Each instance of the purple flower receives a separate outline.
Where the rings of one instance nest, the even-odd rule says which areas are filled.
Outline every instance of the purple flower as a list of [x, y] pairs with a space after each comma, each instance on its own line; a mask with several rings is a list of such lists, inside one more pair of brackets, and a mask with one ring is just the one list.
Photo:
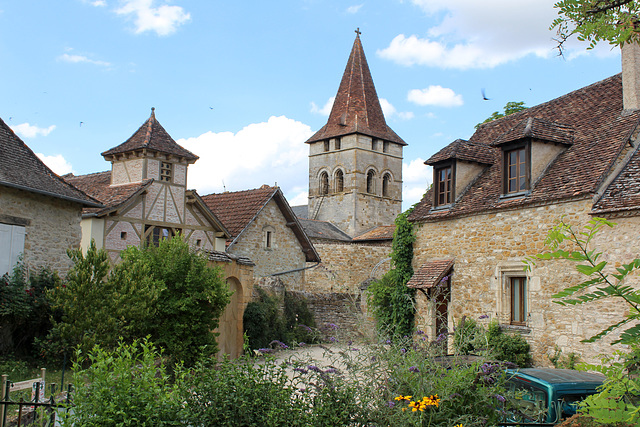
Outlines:
[[273, 346], [274, 344], [278, 346], [282, 349], [285, 349], [290, 348], [287, 345], [282, 342], [277, 340], [274, 340], [270, 342], [270, 345]]
[[334, 342], [336, 342], [336, 338], [334, 337], [329, 337], [329, 341], [333, 343]]
[[438, 335], [436, 339], [436, 343], [438, 343], [446, 339], [447, 337], [448, 336], [444, 333], [442, 333]]
[[349, 349], [352, 351], [359, 351], [359, 349], [354, 347], [354, 348]]
[[335, 373], [337, 372], [335, 368], [329, 368], [325, 370], [324, 373]]
[[394, 408], [395, 406], [395, 402], [393, 401], [388, 401], [387, 405], [388, 405], [389, 408]]
[[336, 324], [332, 323], [328, 323], [325, 325], [325, 329], [326, 328], [334, 330], [337, 330], [338, 328], [338, 326]]
[[377, 359], [376, 356], [372, 356], [371, 359], [372, 362], [376, 362]]
[[267, 348], [261, 348], [257, 350], [259, 351], [259, 352], [263, 354], [273, 353], [273, 349]]
[[308, 326], [303, 324], [299, 324], [298, 327], [302, 328], [308, 331], [308, 332], [312, 332], [312, 329]]
[[387, 339], [385, 342], [385, 344], [391, 344], [391, 340]]
[[489, 316], [485, 314], [484, 314], [480, 316], [479, 315], [479, 319], [487, 319]]
[[298, 344], [298, 346], [303, 347], [306, 345], [304, 342], [302, 342]]
[[417, 330], [416, 333], [418, 335], [423, 335], [424, 333], [425, 332], [421, 330]]
[[420, 371], [417, 367], [413, 366], [412, 365], [409, 369], [410, 372], [419, 373]]
[[313, 365], [309, 365], [307, 368], [311, 371], [317, 372], [321, 372], [321, 371], [317, 366]]
[[504, 403], [506, 400], [504, 396], [497, 394], [496, 393], [495, 397], [497, 400]]
[[294, 368], [293, 370], [297, 372], [304, 373], [302, 374], [306, 374], [309, 372], [306, 369], [302, 368]]
[[406, 349], [405, 348], [401, 348], [401, 350], [400, 350], [402, 354], [405, 354], [406, 353]]

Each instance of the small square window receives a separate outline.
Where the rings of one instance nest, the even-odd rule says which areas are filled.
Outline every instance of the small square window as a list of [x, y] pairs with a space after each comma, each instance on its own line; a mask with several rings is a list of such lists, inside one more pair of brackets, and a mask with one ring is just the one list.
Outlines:
[[197, 239], [196, 242], [196, 247], [200, 247], [202, 243], [201, 239]]
[[169, 182], [171, 182], [172, 178], [172, 164], [168, 162], [161, 162], [160, 173], [160, 181]]
[[126, 240], [127, 236], [127, 232], [124, 232], [124, 231], [120, 233], [120, 236], [121, 240]]

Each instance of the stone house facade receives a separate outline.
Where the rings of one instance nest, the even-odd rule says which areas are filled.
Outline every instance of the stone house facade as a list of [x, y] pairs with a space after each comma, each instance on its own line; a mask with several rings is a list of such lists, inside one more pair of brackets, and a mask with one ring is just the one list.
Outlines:
[[[613, 268], [640, 256], [637, 240], [640, 227], [639, 206], [640, 176], [637, 171], [640, 164], [640, 102], [628, 100], [629, 78], [640, 81], [640, 68], [623, 62], [623, 73], [512, 115], [481, 125], [469, 141], [456, 140], [426, 161], [434, 170], [434, 183], [408, 219], [415, 223], [414, 266], [416, 273], [408, 285], [418, 289], [418, 326], [434, 337], [443, 333], [451, 334], [455, 325], [464, 316], [484, 322], [496, 320], [505, 331], [522, 335], [530, 344], [536, 365], [551, 365], [548, 356], [558, 348], [565, 353], [575, 352], [588, 362], [595, 362], [600, 353], [610, 354], [617, 346], [609, 346], [616, 334], [594, 344], [580, 342], [622, 319], [628, 308], [619, 301], [608, 300], [590, 304], [565, 307], [552, 303], [552, 295], [583, 280], [572, 263], [557, 261], [540, 262], [526, 273], [522, 260], [543, 251], [548, 231], [562, 219], [580, 228], [594, 217], [612, 218], [618, 225], [599, 234], [594, 244]], [[638, 286], [635, 276], [629, 283]], [[623, 51], [623, 61], [630, 53]]]
[[204, 202], [229, 231], [226, 250], [229, 254], [248, 257], [255, 263], [254, 274], [256, 280], [270, 276], [279, 277], [289, 290], [300, 290], [305, 282], [305, 272], [307, 263], [316, 264], [320, 262], [320, 257], [285, 198], [280, 188], [264, 185], [257, 189], [206, 195], [202, 197]]
[[48, 168], [0, 118], [0, 275], [10, 273], [20, 258], [28, 269], [49, 268], [63, 274], [71, 267], [71, 263], [66, 250], [79, 248], [81, 237], [81, 214], [83, 208], [97, 208], [101, 206], [99, 202], [67, 183]]

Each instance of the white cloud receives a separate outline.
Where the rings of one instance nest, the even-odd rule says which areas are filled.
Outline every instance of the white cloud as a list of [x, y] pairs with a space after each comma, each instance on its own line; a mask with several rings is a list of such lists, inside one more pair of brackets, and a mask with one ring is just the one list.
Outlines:
[[11, 126], [11, 129], [17, 134], [24, 138], [34, 138], [38, 136], [46, 136], [53, 131], [56, 127], [54, 124], [46, 128], [42, 128], [35, 125], [32, 125], [27, 122], [15, 126]]
[[420, 158], [416, 158], [407, 163], [403, 162], [403, 210], [407, 209], [414, 204], [421, 200], [422, 197], [429, 187], [432, 180], [432, 168], [424, 164], [424, 160]]
[[358, 4], [360, 5], [355, 5], [348, 7], [346, 11], [350, 14], [354, 14], [358, 13], [360, 9], [365, 5], [363, 4]]
[[311, 102], [311, 112], [325, 116], [329, 116], [335, 100], [335, 96], [331, 97], [330, 97], [323, 107], [319, 107], [314, 103], [316, 102]]
[[84, 2], [90, 4], [91, 6], [98, 7], [103, 7], [107, 6], [107, 4], [106, 0], [84, 0]]
[[266, 122], [251, 124], [236, 133], [230, 132], [222, 132], [218, 133], [208, 132], [197, 137], [177, 140], [178, 144], [197, 154], [200, 158], [195, 164], [189, 167], [189, 188], [196, 188], [201, 195], [225, 191], [236, 191], [259, 187], [264, 184], [273, 185], [277, 182], [287, 196], [295, 200], [306, 200], [306, 178], [301, 188], [301, 177], [308, 177], [308, 146], [304, 143], [313, 133], [309, 126], [283, 116], [278, 117], [272, 116]]
[[[548, 28], [558, 12], [552, 7], [556, 0], [489, 0], [480, 2], [476, 0], [411, 0], [427, 15], [438, 20], [434, 26], [425, 29], [424, 35], [411, 35], [399, 34], [391, 41], [388, 47], [376, 53], [382, 57], [406, 66], [420, 65], [444, 68], [466, 69], [475, 68], [490, 68], [531, 55], [542, 57], [551, 57], [557, 54], [556, 43], [551, 39], [556, 35]], [[584, 51], [586, 45], [573, 38], [567, 43], [568, 57], [572, 58], [572, 52]]]
[[59, 175], [63, 175], [74, 172], [71, 164], [60, 154], [56, 155], [47, 156], [41, 153], [35, 153], [40, 160], [44, 163], [54, 172]]
[[65, 53], [65, 54], [59, 56], [58, 59], [65, 62], [76, 63], [88, 63], [99, 66], [110, 67], [111, 63], [105, 61], [93, 60], [87, 57], [82, 55], [78, 55], [70, 54]]
[[413, 89], [408, 92], [407, 100], [421, 106], [428, 106], [426, 105], [445, 107], [455, 107], [464, 105], [462, 95], [455, 93], [451, 88], [444, 88], [438, 85], [432, 85], [425, 89]]
[[415, 115], [411, 112], [398, 112], [394, 106], [385, 98], [379, 98], [379, 100], [384, 116], [388, 119], [392, 117], [396, 116], [404, 120], [412, 119]]
[[152, 31], [161, 36], [169, 35], [175, 32], [179, 26], [189, 21], [192, 17], [182, 7], [178, 6], [162, 5], [154, 7], [155, 0], [125, 0], [122, 7], [116, 9], [116, 13], [125, 16], [130, 17], [134, 20], [135, 28], [135, 33], [142, 33], [148, 31]]

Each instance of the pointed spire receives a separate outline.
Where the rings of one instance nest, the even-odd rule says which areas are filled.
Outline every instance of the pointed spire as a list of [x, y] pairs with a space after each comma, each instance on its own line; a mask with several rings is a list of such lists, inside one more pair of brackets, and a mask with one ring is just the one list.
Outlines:
[[305, 142], [309, 143], [329, 138], [355, 133], [359, 133], [404, 145], [408, 145], [387, 126], [360, 39], [360, 32], [359, 27], [356, 31], [356, 36], [329, 118], [327, 124]]
[[111, 156], [145, 149], [171, 155], [185, 159], [188, 163], [194, 163], [199, 157], [177, 144], [156, 119], [155, 114], [155, 108], [152, 106], [150, 118], [127, 140], [123, 143], [113, 148], [102, 153], [102, 156], [109, 160]]

